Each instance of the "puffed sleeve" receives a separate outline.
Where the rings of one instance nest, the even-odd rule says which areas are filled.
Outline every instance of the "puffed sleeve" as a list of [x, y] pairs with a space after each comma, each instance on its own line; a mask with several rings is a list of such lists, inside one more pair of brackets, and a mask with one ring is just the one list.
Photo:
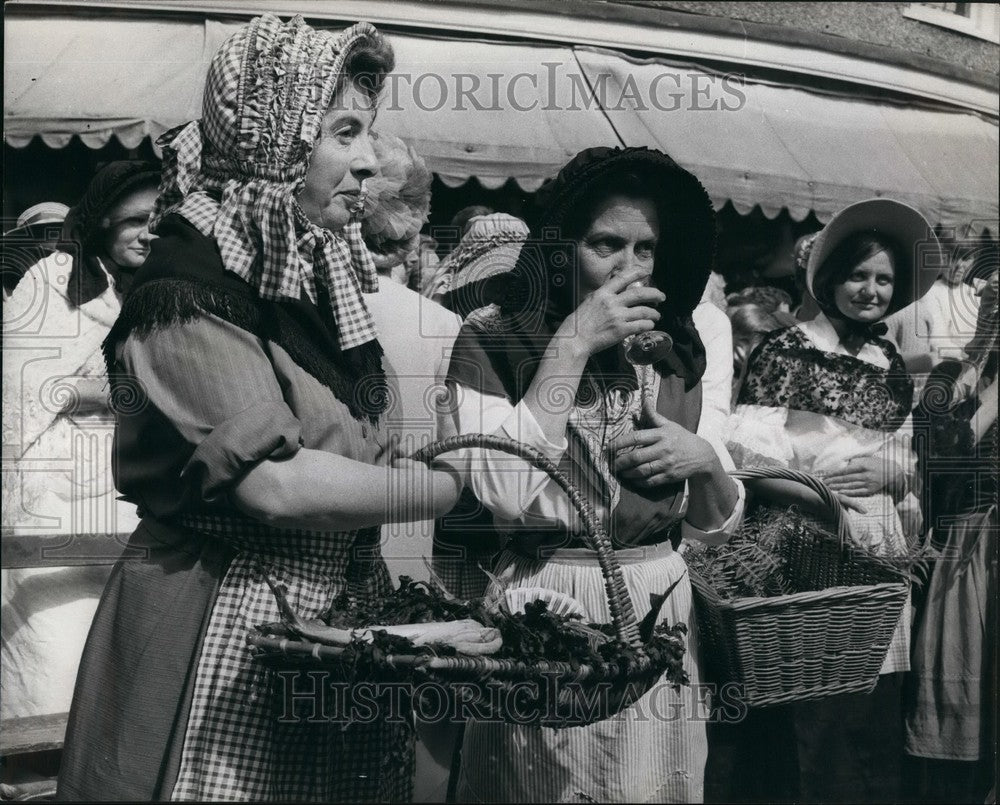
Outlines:
[[159, 329], [144, 337], [130, 336], [121, 348], [120, 363], [139, 383], [148, 401], [193, 449], [181, 474], [207, 503], [217, 499], [260, 460], [289, 458], [301, 447], [301, 425], [287, 404], [262, 342], [254, 335], [214, 315], [205, 314], [183, 323]]
[[[740, 480], [734, 479], [737, 490], [737, 499], [731, 511], [724, 522], [715, 529], [703, 530], [689, 523], [686, 519], [681, 522], [681, 538], [689, 541], [695, 539], [711, 544], [724, 544], [736, 531], [742, 523], [746, 504], [746, 493], [744, 484]], [[726, 467], [727, 470], [732, 469], [731, 465]]]
[[697, 434], [709, 440], [717, 448], [731, 409], [733, 378], [733, 344], [731, 323], [726, 315], [713, 304], [705, 302], [697, 306], [692, 316], [706, 352], [706, 369], [702, 379], [702, 412]]
[[784, 348], [776, 333], [772, 333], [759, 344], [749, 358], [737, 404], [727, 422], [725, 430], [725, 444], [737, 467], [770, 466], [795, 466], [795, 453], [788, 427], [788, 409], [784, 402], [787, 381], [785, 364], [783, 360]]

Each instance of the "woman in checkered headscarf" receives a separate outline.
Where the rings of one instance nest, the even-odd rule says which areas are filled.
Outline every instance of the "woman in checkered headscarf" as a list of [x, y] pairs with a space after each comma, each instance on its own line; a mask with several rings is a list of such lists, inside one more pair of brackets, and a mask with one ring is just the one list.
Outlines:
[[361, 239], [358, 221], [365, 179], [377, 169], [369, 135], [378, 93], [393, 64], [392, 50], [370, 24], [360, 23], [337, 35], [265, 14], [241, 28], [224, 43], [209, 68], [201, 119], [164, 134], [164, 176], [152, 226], [159, 235], [104, 346], [116, 409], [116, 482], [123, 497], [138, 504], [143, 518], [125, 553], [143, 560], [118, 562], [104, 595], [81, 663], [59, 784], [60, 799], [385, 801], [409, 798], [413, 746], [401, 724], [332, 722], [324, 712], [307, 722], [295, 708], [280, 718], [281, 680], [251, 663], [245, 639], [254, 625], [281, 619], [269, 581], [285, 587], [290, 605], [305, 618], [316, 618], [345, 590], [363, 600], [385, 594], [391, 585], [377, 546], [380, 523], [443, 514], [458, 496], [451, 476], [412, 465], [406, 470], [385, 467], [390, 452], [383, 414], [389, 396], [377, 336], [363, 296], [378, 289], [374, 267]]

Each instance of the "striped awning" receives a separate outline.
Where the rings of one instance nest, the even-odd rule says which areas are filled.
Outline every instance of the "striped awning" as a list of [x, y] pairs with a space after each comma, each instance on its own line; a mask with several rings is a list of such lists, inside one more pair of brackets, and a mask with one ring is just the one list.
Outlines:
[[[645, 145], [663, 150], [702, 179], [718, 207], [730, 200], [741, 213], [758, 206], [771, 218], [785, 208], [798, 221], [812, 212], [823, 222], [848, 203], [877, 196], [893, 197], [919, 208], [935, 225], [995, 229], [998, 216], [998, 130], [996, 121], [970, 113], [903, 105], [721, 75], [695, 66], [661, 60], [636, 61], [620, 53], [592, 48], [389, 34], [398, 58], [376, 125], [411, 143], [446, 184], [456, 186], [473, 177], [492, 189], [513, 178], [524, 190], [534, 191], [578, 151], [593, 145]], [[199, 114], [207, 64], [220, 44], [240, 23], [200, 18], [64, 18], [54, 14], [8, 16], [5, 22], [4, 138], [13, 147], [23, 147], [36, 135], [52, 148], [64, 147], [74, 135], [94, 149], [115, 137], [129, 148]]]

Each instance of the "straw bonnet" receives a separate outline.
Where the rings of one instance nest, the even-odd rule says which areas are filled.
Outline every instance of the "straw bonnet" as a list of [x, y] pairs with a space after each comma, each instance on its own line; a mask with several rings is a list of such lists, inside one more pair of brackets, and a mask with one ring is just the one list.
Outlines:
[[62, 223], [66, 217], [70, 208], [62, 203], [49, 201], [36, 204], [27, 209], [18, 217], [15, 230], [42, 225], [58, 223]]
[[471, 219], [469, 228], [457, 247], [443, 262], [438, 271], [441, 280], [434, 293], [440, 295], [445, 306], [462, 316], [488, 305], [497, 299], [492, 285], [514, 269], [529, 232], [527, 224], [517, 217], [502, 212]]
[[905, 307], [923, 296], [936, 280], [944, 264], [944, 256], [939, 241], [927, 221], [919, 211], [903, 203], [889, 199], [872, 199], [853, 204], [838, 212], [822, 231], [817, 234], [808, 253], [806, 268], [806, 284], [810, 293], [818, 299], [815, 283], [819, 270], [832, 252], [848, 237], [857, 233], [868, 232], [885, 237], [895, 244], [899, 263], [895, 267], [894, 293], [886, 315]]

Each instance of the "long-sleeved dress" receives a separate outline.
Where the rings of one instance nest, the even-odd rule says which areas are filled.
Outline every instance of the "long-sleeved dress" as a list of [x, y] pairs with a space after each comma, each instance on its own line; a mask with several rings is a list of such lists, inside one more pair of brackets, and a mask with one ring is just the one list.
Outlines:
[[118, 563], [102, 599], [84, 655], [71, 714], [59, 787], [60, 799], [197, 800], [396, 801], [409, 797], [413, 747], [407, 734], [386, 723], [351, 724], [280, 717], [281, 680], [252, 663], [245, 637], [255, 625], [281, 619], [266, 578], [285, 586], [291, 606], [305, 618], [318, 617], [346, 587], [362, 598], [383, 595], [391, 584], [378, 548], [378, 528], [338, 533], [271, 529], [241, 514], [228, 499], [230, 489], [252, 466], [265, 459], [287, 459], [303, 448], [334, 452], [365, 464], [383, 462], [387, 438], [383, 421], [355, 418], [322, 378], [320, 349], [309, 354], [309, 307], [262, 304], [236, 276], [226, 274], [211, 240], [177, 217], [166, 220], [124, 309], [119, 329], [144, 317], [161, 317], [159, 327], [113, 332], [110, 345], [117, 405], [117, 487], [138, 505], [144, 517], [130, 544], [145, 558]]
[[[121, 307], [111, 276], [103, 293], [77, 306], [68, 299], [74, 258], [66, 252], [56, 252], [29, 267], [3, 307], [3, 525], [5, 535], [60, 534], [66, 539], [63, 555], [73, 555], [72, 535], [130, 533], [138, 521], [133, 504], [116, 500], [112, 471], [113, 412], [95, 396], [106, 391], [106, 370], [100, 348]], [[67, 712], [84, 641], [111, 566], [20, 568], [2, 569], [2, 629], [0, 643], [0, 715], [10, 718]]]
[[[658, 684], [632, 706], [612, 718], [588, 726], [561, 730], [471, 721], [466, 725], [458, 794], [465, 801], [620, 801], [701, 802], [707, 746], [704, 726], [708, 714], [699, 674], [697, 630], [684, 560], [671, 543], [683, 536], [722, 541], [737, 528], [742, 519], [743, 492], [726, 522], [716, 532], [701, 532], [683, 521], [687, 500], [686, 484], [673, 484], [652, 494], [639, 494], [620, 483], [610, 470], [605, 449], [611, 439], [631, 428], [641, 406], [641, 389], [649, 389], [658, 412], [692, 431], [711, 436], [700, 428], [702, 402], [701, 383], [687, 391], [678, 376], [662, 378], [650, 367], [639, 368], [640, 389], [632, 392], [610, 391], [572, 409], [565, 441], [549, 442], [525, 403], [497, 393], [488, 358], [479, 348], [475, 330], [467, 324], [456, 345], [456, 358], [485, 378], [483, 385], [455, 383], [452, 426], [460, 433], [498, 433], [533, 446], [563, 467], [609, 529], [638, 619], [650, 610], [650, 598], [680, 580], [661, 611], [660, 620], [689, 626], [684, 666], [691, 684], [677, 692], [667, 683]], [[567, 594], [581, 604], [589, 621], [610, 622], [603, 577], [593, 552], [583, 547], [580, 522], [562, 490], [546, 474], [507, 454], [468, 449], [450, 458], [477, 497], [493, 515], [493, 527], [507, 542], [492, 570], [509, 588], [539, 587]], [[566, 540], [569, 546], [546, 552], [544, 561], [531, 553], [530, 540]], [[723, 450], [723, 465], [733, 466]]]
[[[769, 334], [750, 357], [745, 378], [729, 426], [727, 444], [734, 461], [740, 467], [781, 466], [820, 476], [845, 468], [851, 459], [878, 455], [898, 464], [912, 480], [915, 464], [909, 415], [914, 387], [897, 352], [887, 340], [869, 340], [855, 357], [846, 351], [828, 318], [822, 313], [813, 320]], [[891, 495], [882, 493], [857, 500], [864, 511], [846, 510], [853, 538], [880, 555], [905, 553], [907, 546], [902, 524]], [[882, 669], [883, 674], [908, 670], [910, 615], [908, 605], [902, 614]]]
[[[768, 334], [752, 354], [729, 427], [728, 446], [737, 466], [785, 466], [819, 476], [844, 468], [852, 458], [877, 455], [896, 461], [910, 476], [914, 461], [908, 420], [914, 387], [896, 350], [888, 341], [872, 337], [855, 356], [846, 351], [827, 316], [819, 314], [814, 320]], [[871, 694], [841, 694], [823, 699], [751, 711], [739, 724], [712, 724], [711, 801], [766, 801], [891, 802], [900, 797], [902, 744], [901, 673], [909, 668], [910, 611], [905, 605], [875, 687]], [[889, 494], [877, 494], [859, 500], [864, 512], [846, 511], [853, 538], [880, 554], [893, 554], [907, 549], [902, 524]]]

